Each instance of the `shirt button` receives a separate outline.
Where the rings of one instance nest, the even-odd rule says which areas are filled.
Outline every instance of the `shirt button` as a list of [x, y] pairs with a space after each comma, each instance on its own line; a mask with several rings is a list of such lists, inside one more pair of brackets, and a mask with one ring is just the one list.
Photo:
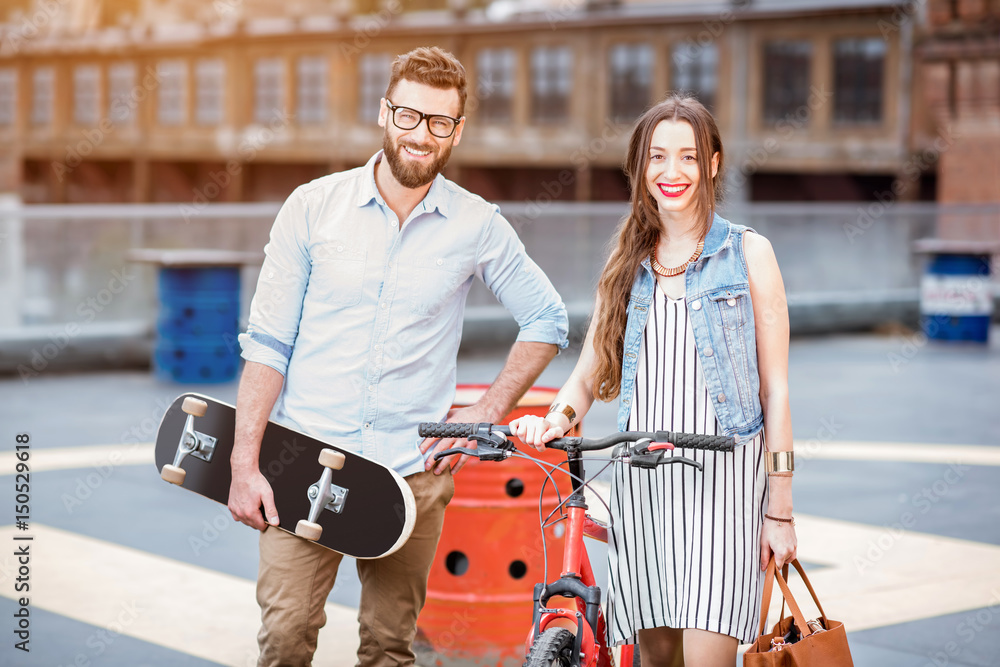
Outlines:
[[440, 258], [436, 260], [436, 264], [439, 266], [442, 266], [444, 262], [443, 263], [443, 259], [440, 259]]
[[736, 304], [736, 300], [733, 298], [731, 298], [727, 300], [727, 304], [731, 307], [735, 306]]
[[696, 301], [691, 304], [691, 308], [696, 311], [701, 309], [701, 304], [700, 300]]
[[267, 275], [267, 276], [269, 279], [273, 279], [274, 277], [274, 273], [273, 271], [269, 271]]
[[371, 424], [370, 422], [366, 422], [365, 424], [364, 422], [364, 428], [367, 429], [371, 429]]
[[344, 248], [344, 246], [340, 245], [337, 249], [338, 252], [343, 252]]
[[714, 353], [714, 350], [710, 348], [709, 348], [704, 353], [706, 357], [712, 357]]
[[724, 402], [726, 401], [726, 397], [724, 393], [720, 393], [717, 398], [720, 403]]
[[381, 345], [377, 344], [374, 347], [375, 352], [380, 351], [381, 347]]
[[375, 385], [369, 385], [368, 389], [370, 390], [368, 391], [375, 391]]
[[380, 304], [380, 308], [385, 309], [387, 306], [388, 305], [384, 302], [383, 302], [381, 303]]

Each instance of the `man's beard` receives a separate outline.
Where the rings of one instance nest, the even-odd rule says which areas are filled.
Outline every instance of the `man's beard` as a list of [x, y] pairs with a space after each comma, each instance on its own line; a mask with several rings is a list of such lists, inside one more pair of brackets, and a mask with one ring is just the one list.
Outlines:
[[[384, 155], [394, 177], [402, 186], [413, 189], [418, 188], [431, 183], [446, 165], [451, 153], [452, 147], [450, 143], [442, 149], [438, 157], [428, 164], [422, 165], [412, 162], [406, 162], [400, 154], [404, 144], [400, 142], [393, 142], [387, 130], [383, 136], [383, 143]], [[437, 150], [437, 146], [429, 145], [423, 146], [406, 141], [406, 146], [421, 151], [429, 151], [433, 154]]]

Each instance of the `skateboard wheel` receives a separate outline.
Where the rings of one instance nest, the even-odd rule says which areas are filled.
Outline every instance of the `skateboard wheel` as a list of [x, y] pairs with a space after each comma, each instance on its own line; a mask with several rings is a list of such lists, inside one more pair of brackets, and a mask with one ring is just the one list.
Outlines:
[[185, 398], [182, 404], [182, 411], [187, 414], [197, 417], [201, 417], [205, 415], [208, 406], [205, 401], [190, 396]]
[[300, 520], [297, 525], [295, 530], [295, 534], [303, 538], [314, 542], [318, 540], [322, 534], [322, 527], [318, 524], [305, 520]]
[[182, 485], [186, 476], [186, 470], [171, 464], [166, 464], [161, 471], [161, 478], [170, 483], [177, 485]]
[[337, 470], [342, 469], [346, 460], [345, 454], [329, 449], [323, 449], [319, 455], [319, 463], [325, 467]]

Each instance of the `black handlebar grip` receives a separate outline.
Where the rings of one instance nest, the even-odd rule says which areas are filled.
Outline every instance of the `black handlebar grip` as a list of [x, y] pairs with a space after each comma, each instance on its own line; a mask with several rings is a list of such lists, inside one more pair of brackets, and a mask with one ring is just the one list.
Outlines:
[[678, 447], [689, 448], [703, 450], [725, 452], [732, 452], [735, 448], [735, 440], [731, 437], [705, 434], [673, 433], [671, 438], [666, 439]]
[[466, 438], [476, 432], [477, 424], [473, 423], [421, 423], [418, 427], [418, 436], [428, 438]]

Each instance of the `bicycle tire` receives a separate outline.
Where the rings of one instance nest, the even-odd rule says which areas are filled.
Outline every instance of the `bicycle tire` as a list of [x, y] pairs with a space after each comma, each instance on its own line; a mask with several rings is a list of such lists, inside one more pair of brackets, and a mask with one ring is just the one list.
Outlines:
[[563, 628], [549, 628], [536, 638], [522, 667], [569, 667], [572, 663], [572, 655], [576, 637], [569, 631]]

